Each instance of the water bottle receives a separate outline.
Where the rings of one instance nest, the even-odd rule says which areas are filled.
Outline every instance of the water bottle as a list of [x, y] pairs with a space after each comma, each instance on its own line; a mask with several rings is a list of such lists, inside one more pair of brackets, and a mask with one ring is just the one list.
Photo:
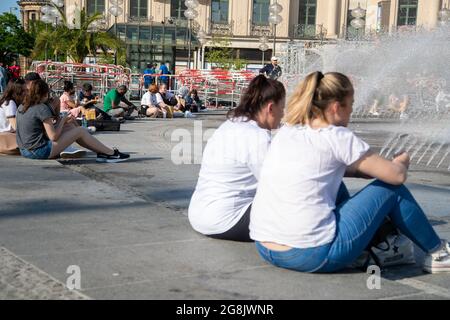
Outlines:
[[88, 122], [85, 115], [83, 115], [82, 118], [82, 126], [83, 128], [87, 128], [88, 126]]

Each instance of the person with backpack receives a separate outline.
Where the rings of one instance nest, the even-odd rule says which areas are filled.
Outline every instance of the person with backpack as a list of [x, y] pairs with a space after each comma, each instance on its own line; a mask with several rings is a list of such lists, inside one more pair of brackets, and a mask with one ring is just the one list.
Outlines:
[[[262, 167], [257, 192], [253, 202], [250, 220], [250, 236], [256, 243], [257, 250], [262, 258], [273, 265], [302, 272], [330, 273], [344, 269], [358, 258], [367, 247], [387, 216], [399, 231], [411, 240], [426, 253], [423, 269], [429, 273], [450, 272], [450, 247], [447, 241], [440, 239], [421, 208], [410, 192], [403, 184], [406, 180], [410, 161], [409, 155], [405, 152], [398, 154], [391, 160], [383, 158], [371, 150], [368, 144], [359, 138], [347, 127], [353, 110], [354, 88], [348, 77], [340, 73], [333, 72], [327, 73], [315, 72], [308, 75], [299, 85], [289, 101], [283, 126], [273, 140]], [[351, 177], [376, 178], [376, 180], [354, 195], [350, 195], [343, 181], [344, 175]]]

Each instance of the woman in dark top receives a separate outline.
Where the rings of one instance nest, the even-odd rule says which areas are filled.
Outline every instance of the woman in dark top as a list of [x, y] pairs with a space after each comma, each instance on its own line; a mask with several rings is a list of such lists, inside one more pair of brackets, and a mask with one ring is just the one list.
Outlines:
[[32, 159], [53, 159], [59, 157], [60, 153], [73, 143], [75, 142], [84, 147], [97, 153], [97, 162], [106, 162], [111, 163], [124, 161], [129, 158], [129, 154], [124, 154], [115, 149], [107, 147], [90, 135], [88, 131], [77, 125], [75, 119], [70, 114], [60, 118], [55, 111], [50, 105], [54, 105], [56, 101], [49, 101], [49, 88], [46, 82], [42, 80], [32, 82], [22, 104], [19, 108], [17, 115], [17, 143], [21, 153], [24, 157]]
[[192, 112], [197, 112], [202, 109], [202, 104], [200, 99], [198, 95], [198, 93], [196, 89], [192, 89], [188, 96], [186, 98], [186, 109]]

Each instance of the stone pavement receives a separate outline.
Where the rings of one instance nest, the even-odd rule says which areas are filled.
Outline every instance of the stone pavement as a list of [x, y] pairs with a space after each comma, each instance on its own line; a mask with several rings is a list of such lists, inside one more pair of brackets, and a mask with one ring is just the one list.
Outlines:
[[[194, 127], [194, 119], [156, 120], [150, 119], [131, 121], [123, 125], [121, 132], [96, 133], [98, 139], [132, 154], [132, 161], [119, 164], [96, 164], [94, 154], [89, 153], [86, 159], [61, 161], [34, 161], [16, 157], [0, 157], [0, 248], [0, 299], [281, 299], [450, 299], [450, 274], [432, 275], [422, 273], [420, 266], [406, 266], [391, 268], [384, 271], [380, 290], [369, 290], [366, 284], [368, 275], [354, 269], [330, 275], [303, 274], [276, 268], [267, 264], [260, 259], [253, 245], [209, 239], [196, 233], [190, 228], [186, 215], [189, 200], [196, 183], [199, 165], [174, 165], [171, 160], [171, 152], [178, 140], [171, 136], [176, 129], [195, 132], [194, 156], [202, 144], [200, 138], [208, 128], [216, 128], [225, 119], [222, 113], [211, 113], [199, 116], [196, 120], [202, 120], [203, 132]], [[427, 213], [441, 236], [450, 238], [450, 172], [425, 168], [413, 168], [408, 185]], [[354, 123], [353, 128], [376, 148], [380, 147], [384, 138], [383, 133], [370, 123]], [[79, 266], [81, 273], [81, 290], [71, 291], [63, 287], [70, 275], [66, 270], [73, 265]], [[351, 179], [346, 181], [351, 190], [355, 191], [368, 182]], [[419, 261], [422, 254], [417, 250]]]

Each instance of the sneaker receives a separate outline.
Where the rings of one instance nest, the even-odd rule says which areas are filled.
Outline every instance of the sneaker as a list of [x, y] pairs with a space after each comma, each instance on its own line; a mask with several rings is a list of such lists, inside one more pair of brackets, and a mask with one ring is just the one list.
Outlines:
[[425, 258], [423, 266], [424, 271], [429, 273], [433, 273], [450, 272], [450, 244], [445, 241], [445, 242], [440, 250], [432, 254], [428, 254]]
[[60, 157], [64, 159], [75, 158], [81, 158], [85, 156], [86, 155], [86, 151], [79, 149], [76, 148], [72, 146], [68, 146], [64, 151], [60, 153]]
[[122, 153], [119, 150], [114, 148], [114, 154], [112, 155], [100, 154], [102, 153], [97, 154], [96, 162], [107, 163], [116, 163], [125, 161], [129, 159], [131, 155]]

